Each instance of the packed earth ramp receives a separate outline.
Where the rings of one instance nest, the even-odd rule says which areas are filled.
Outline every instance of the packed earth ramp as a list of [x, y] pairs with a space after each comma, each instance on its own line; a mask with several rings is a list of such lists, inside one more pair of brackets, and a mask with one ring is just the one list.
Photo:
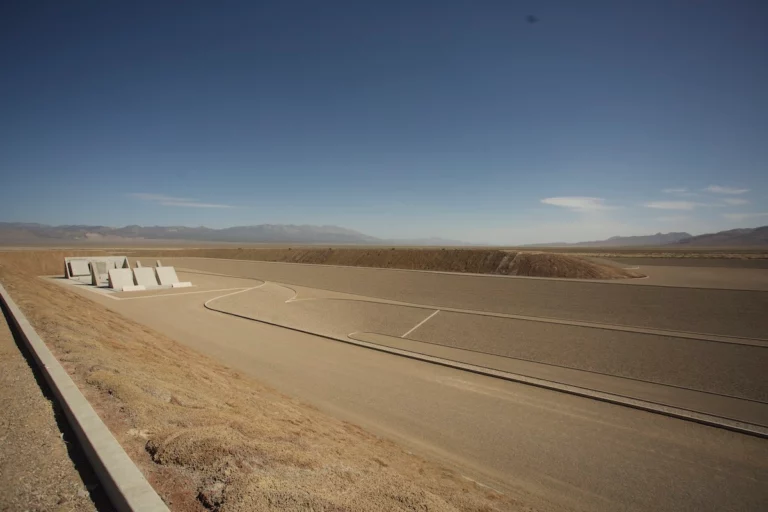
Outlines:
[[622, 279], [644, 277], [642, 273], [573, 256], [538, 252], [509, 251], [489, 249], [430, 249], [380, 248], [361, 249], [355, 248], [323, 248], [242, 249], [183, 249], [130, 252], [136, 257], [152, 256], [165, 257], [180, 257], [184, 256], [261, 261], [398, 269], [541, 277], [592, 279]]

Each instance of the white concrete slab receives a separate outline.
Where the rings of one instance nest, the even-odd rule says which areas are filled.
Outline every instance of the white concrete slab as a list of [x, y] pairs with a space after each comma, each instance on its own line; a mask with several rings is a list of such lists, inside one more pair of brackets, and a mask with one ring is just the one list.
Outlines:
[[159, 267], [159, 266], [154, 269], [158, 281], [160, 285], [171, 285], [179, 282], [176, 272], [174, 267]]
[[162, 267], [161, 261], [160, 260], [156, 260], [156, 267]]
[[146, 287], [143, 285], [127, 285], [129, 286], [124, 286], [122, 289], [123, 292], [138, 291], [146, 291]]
[[136, 268], [142, 268], [142, 265], [140, 261], [138, 260], [135, 262]]
[[109, 287], [118, 290], [122, 290], [126, 286], [132, 286], [135, 284], [132, 270], [123, 268], [124, 269], [113, 269], [109, 271], [108, 276]]
[[171, 284], [172, 288], [177, 288], [192, 287], [192, 283], [190, 282], [179, 282]]
[[91, 285], [94, 286], [99, 286], [101, 282], [99, 273], [96, 269], [96, 266], [92, 264], [91, 266], [90, 264], [91, 272]]
[[154, 287], [158, 286], [158, 282], [155, 273], [155, 269], [148, 267], [141, 267], [133, 269], [134, 282], [133, 284], [146, 286], [149, 287]]
[[88, 260], [82, 259], [84, 260], [73, 260], [69, 261], [70, 273], [71, 276], [89, 276], [91, 273]]

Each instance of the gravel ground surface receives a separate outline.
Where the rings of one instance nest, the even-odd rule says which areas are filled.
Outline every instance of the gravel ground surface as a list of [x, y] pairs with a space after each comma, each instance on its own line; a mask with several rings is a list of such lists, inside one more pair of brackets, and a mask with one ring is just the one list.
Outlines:
[[0, 511], [81, 511], [108, 510], [100, 496], [94, 495], [94, 499], [101, 505], [97, 508], [90, 495], [89, 488], [98, 493], [96, 480], [73, 441], [72, 435], [64, 423], [63, 413], [55, 411], [54, 405], [44, 394], [31, 367], [15, 342], [4, 316], [0, 316], [0, 421]]

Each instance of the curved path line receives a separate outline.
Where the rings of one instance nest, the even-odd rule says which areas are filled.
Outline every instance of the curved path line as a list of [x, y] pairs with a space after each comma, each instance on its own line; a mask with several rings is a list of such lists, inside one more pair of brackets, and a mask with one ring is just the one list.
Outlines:
[[108, 295], [104, 295], [115, 300], [137, 300], [154, 298], [165, 297], [172, 297], [196, 294], [200, 294], [209, 293], [220, 291], [240, 290], [244, 287], [240, 287], [234, 288], [217, 289], [207, 290], [202, 290], [189, 292], [175, 293], [169, 293], [148, 295], [127, 297], [115, 297]]
[[[402, 303], [378, 302], [374, 300], [360, 300], [351, 298], [321, 297], [313, 297], [301, 299], [296, 298], [299, 292], [295, 289], [281, 283], [271, 282], [277, 286], [288, 289], [294, 293], [293, 297], [285, 301], [286, 304], [294, 302], [332, 300], [391, 305], [399, 305], [421, 309], [434, 309], [436, 310], [404, 334], [399, 337], [410, 341], [475, 353], [501, 358], [540, 364], [553, 367], [579, 371], [593, 374], [619, 378], [656, 385], [660, 385], [683, 390], [692, 391], [733, 399], [763, 404], [768, 404], [760, 400], [697, 389], [671, 384], [618, 375], [602, 372], [524, 358], [498, 354], [460, 347], [455, 347], [438, 343], [407, 338], [412, 333], [434, 317], [441, 311], [449, 311], [450, 307], [440, 309]], [[280, 324], [273, 325], [294, 329], [294, 328]], [[262, 321], [256, 318], [246, 317], [256, 321]], [[748, 346], [762, 346], [760, 345], [742, 344]], [[637, 334], [651, 334], [637, 331]], [[348, 337], [354, 333], [350, 333]]]
[[566, 393], [633, 408], [734, 431], [763, 438], [768, 438], [768, 428], [740, 421], [681, 408], [596, 390], [513, 373], [405, 350], [393, 348], [352, 337], [363, 333], [355, 332], [350, 334], [350, 343], [385, 352], [470, 372]]
[[[498, 358], [531, 363], [581, 372], [615, 378], [689, 391], [737, 400], [768, 405], [768, 402], [755, 399], [682, 386], [678, 385], [597, 371], [521, 357], [517, 357], [468, 348], [445, 345], [440, 343], [407, 338], [406, 337], [438, 314], [441, 310], [437, 309], [404, 334], [398, 337], [412, 342], [446, 348], [459, 351], [485, 355]], [[211, 310], [232, 315], [251, 320], [289, 329], [343, 341], [343, 338], [337, 338], [331, 335], [326, 336], [309, 330], [304, 330], [284, 324], [266, 321], [257, 318], [220, 309], [207, 308]], [[205, 303], [208, 304], [218, 299], [259, 288], [264, 285], [242, 290], [235, 293], [213, 298]], [[323, 300], [322, 298], [296, 299], [291, 298], [283, 302], [288, 303], [306, 300]], [[271, 284], [293, 291], [295, 297], [298, 292], [292, 288], [273, 282]], [[378, 335], [378, 333], [357, 331], [347, 335], [348, 339], [354, 334], [369, 334]], [[356, 302], [352, 299], [336, 299], [330, 298], [326, 300], [343, 300]], [[410, 351], [416, 353], [420, 352]], [[453, 361], [457, 360], [447, 359]]]
[[237, 291], [215, 297], [210, 299], [204, 303], [204, 307], [210, 309], [209, 304], [217, 300], [227, 297], [239, 294], [256, 289], [260, 288], [266, 285], [268, 281], [264, 281], [263, 283], [258, 286], [240, 289]]
[[[321, 297], [297, 298], [299, 291], [286, 284], [272, 281], [271, 283], [288, 289], [294, 292], [294, 296], [285, 302], [291, 302], [325, 300], [361, 302], [395, 305], [432, 310], [439, 309], [444, 312], [448, 312], [535, 322], [574, 326], [580, 327], [678, 338], [702, 341], [750, 346], [761, 348], [768, 348], [768, 339], [744, 337], [662, 329], [658, 329], [574, 320], [568, 320], [546, 317], [501, 313], [405, 302], [366, 296], [357, 296], [343, 292], [311, 287], [301, 287], [317, 290], [346, 295], [350, 297]], [[248, 277], [242, 277], [224, 274], [213, 274], [218, 276], [263, 281], [263, 279]], [[183, 272], [198, 273], [194, 271], [178, 269]]]
[[565, 320], [554, 318], [499, 313], [448, 307], [435, 306], [382, 299], [368, 298], [317, 297], [317, 298], [296, 299], [292, 301], [329, 300], [363, 302], [395, 305], [425, 309], [439, 309], [446, 312], [511, 319], [516, 320], [537, 322], [625, 332], [680, 338], [719, 343], [742, 345], [763, 348], [768, 348], [768, 339], [753, 338], [682, 331], [626, 326], [615, 324], [606, 324], [574, 320]]
[[351, 333], [346, 339], [317, 333], [304, 329], [283, 325], [270, 321], [255, 319], [251, 317], [214, 308], [209, 304], [217, 299], [247, 291], [248, 289], [208, 300], [204, 304], [205, 308], [214, 312], [246, 320], [275, 326], [327, 339], [421, 361], [487, 376], [575, 395], [664, 415], [762, 438], [768, 438], [768, 428], [743, 422], [656, 403], [604, 392], [511, 373], [404, 350], [389, 347], [352, 338], [356, 333]]
[[[587, 369], [548, 362], [527, 358], [499, 354], [473, 349], [440, 344], [441, 343], [406, 338], [404, 335], [399, 337], [410, 342], [446, 348], [453, 350], [505, 359], [530, 363], [569, 370], [573, 370], [590, 374], [617, 378], [637, 382], [668, 387], [687, 391], [691, 391], [720, 397], [766, 405], [768, 405], [768, 402], [757, 399], [721, 393], [650, 380]], [[347, 335], [360, 334], [368, 334], [384, 336], [388, 335], [372, 332], [363, 332], [357, 331]], [[255, 318], [252, 318], [254, 320], [261, 321]]]

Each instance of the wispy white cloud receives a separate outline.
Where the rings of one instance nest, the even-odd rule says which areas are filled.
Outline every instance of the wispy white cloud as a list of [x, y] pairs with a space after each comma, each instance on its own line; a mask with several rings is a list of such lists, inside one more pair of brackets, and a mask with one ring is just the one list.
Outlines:
[[725, 198], [724, 197], [723, 202], [729, 205], [742, 205], [749, 204], [749, 201], [745, 199], [739, 198]]
[[671, 210], [692, 210], [699, 204], [691, 201], [654, 201], [643, 204], [645, 207], [649, 208]]
[[233, 208], [233, 205], [200, 202], [194, 199], [169, 196], [161, 194], [145, 193], [132, 193], [127, 196], [134, 198], [155, 203], [164, 206], [179, 207], [202, 208]]
[[729, 187], [722, 186], [716, 185], [710, 185], [704, 190], [708, 192], [722, 194], [729, 194], [736, 195], [745, 193], [749, 191], [749, 189]]
[[724, 214], [724, 217], [730, 220], [740, 221], [768, 217], [768, 212], [762, 212], [758, 213], [730, 213]]
[[205, 208], [235, 208], [231, 205], [221, 204], [205, 203], [190, 201], [163, 201], [158, 204], [165, 206], [182, 207]]
[[130, 194], [126, 194], [130, 197], [143, 200], [157, 202], [167, 201], [172, 202], [180, 202], [193, 201], [187, 198], [182, 198], [164, 195], [160, 194], [146, 193], [132, 193]]
[[689, 221], [691, 220], [691, 217], [686, 215], [673, 215], [669, 216], [664, 216], [656, 217], [656, 220], [667, 223], [677, 223]]
[[688, 188], [684, 187], [677, 187], [675, 188], [665, 188], [661, 189], [661, 194], [668, 194], [672, 196], [685, 197], [692, 197], [700, 195], [698, 192], [695, 192]]
[[541, 199], [541, 203], [566, 208], [575, 211], [586, 212], [612, 209], [614, 208], [605, 204], [605, 200], [601, 198], [574, 196], [568, 196], [566, 197], [556, 197]]

